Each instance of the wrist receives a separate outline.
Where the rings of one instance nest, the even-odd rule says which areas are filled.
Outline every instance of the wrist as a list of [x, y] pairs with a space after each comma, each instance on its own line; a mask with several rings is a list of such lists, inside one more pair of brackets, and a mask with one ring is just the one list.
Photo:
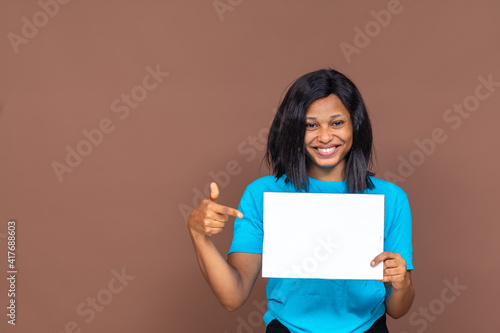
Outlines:
[[400, 283], [394, 283], [392, 284], [393, 290], [404, 291], [411, 287], [411, 282], [408, 278], [407, 280]]
[[207, 235], [203, 233], [196, 231], [196, 229], [192, 228], [189, 226], [188, 225], [188, 230], [193, 242], [197, 242], [196, 243], [208, 240], [210, 240], [210, 236]]

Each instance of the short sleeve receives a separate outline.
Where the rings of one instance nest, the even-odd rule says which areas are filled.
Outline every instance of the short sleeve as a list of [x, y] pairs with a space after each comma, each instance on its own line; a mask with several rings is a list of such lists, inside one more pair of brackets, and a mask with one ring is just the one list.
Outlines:
[[230, 245], [229, 253], [235, 252], [256, 253], [262, 253], [263, 241], [263, 220], [262, 216], [263, 204], [263, 192], [256, 190], [254, 186], [249, 185], [246, 189], [239, 204], [238, 209], [243, 214], [243, 218], [235, 220], [232, 244]]
[[409, 202], [405, 193], [396, 203], [390, 224], [385, 226], [388, 227], [384, 244], [384, 250], [395, 253], [400, 253], [406, 262], [407, 270], [413, 270], [413, 257], [412, 234], [412, 220]]

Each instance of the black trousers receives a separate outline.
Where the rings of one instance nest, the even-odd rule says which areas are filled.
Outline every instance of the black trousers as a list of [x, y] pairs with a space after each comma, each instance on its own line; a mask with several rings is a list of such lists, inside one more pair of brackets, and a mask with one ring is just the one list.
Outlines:
[[[386, 316], [385, 314], [379, 318], [365, 333], [387, 333], [389, 332], [386, 324]], [[266, 333], [290, 333], [290, 332], [282, 323], [275, 319], [274, 320], [270, 322], [268, 326], [267, 325]]]

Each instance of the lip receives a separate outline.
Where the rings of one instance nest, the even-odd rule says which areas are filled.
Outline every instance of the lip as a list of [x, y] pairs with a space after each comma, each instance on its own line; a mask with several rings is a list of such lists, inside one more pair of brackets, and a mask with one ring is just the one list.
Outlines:
[[[312, 147], [315, 153], [319, 156], [323, 158], [329, 158], [333, 156], [339, 151], [340, 147], [340, 145], [330, 145], [328, 146], [320, 146]], [[331, 152], [323, 152], [318, 149], [319, 148], [323, 149], [334, 148]]]

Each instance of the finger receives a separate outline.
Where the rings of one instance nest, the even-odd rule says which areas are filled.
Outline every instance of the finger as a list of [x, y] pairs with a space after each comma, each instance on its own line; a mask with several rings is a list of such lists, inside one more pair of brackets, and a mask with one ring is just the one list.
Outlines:
[[383, 252], [377, 256], [372, 260], [371, 265], [373, 267], [377, 266], [380, 262], [382, 262], [387, 259], [390, 258], [390, 252], [385, 251]]
[[214, 182], [213, 181], [210, 185], [210, 192], [211, 190], [210, 197], [210, 201], [211, 199], [214, 203], [217, 198], [218, 198], [219, 194], [219, 190], [217, 184]]
[[211, 229], [207, 229], [206, 234], [210, 236], [216, 234], [221, 233], [223, 229], [221, 228], [209, 228]]
[[206, 219], [204, 224], [205, 226], [205, 228], [222, 228], [225, 226], [225, 222], [212, 219]]
[[242, 218], [243, 216], [243, 214], [236, 209], [218, 204], [214, 204], [212, 208], [213, 211], [220, 214], [233, 216], [235, 217]]
[[206, 216], [207, 219], [210, 219], [216, 221], [225, 223], [228, 219], [228, 215], [220, 213], [213, 211], [209, 211]]
[[390, 260], [388, 259], [395, 260], [402, 259], [402, 256], [398, 253], [394, 253], [386, 251], [384, 251], [376, 257], [375, 257], [371, 263], [372, 267], [373, 267], [377, 266], [380, 262]]
[[384, 276], [389, 277], [400, 276], [404, 276], [406, 271], [400, 268], [390, 268], [384, 270]]
[[384, 261], [384, 268], [393, 268], [405, 266], [405, 261], [400, 259], [388, 259]]

